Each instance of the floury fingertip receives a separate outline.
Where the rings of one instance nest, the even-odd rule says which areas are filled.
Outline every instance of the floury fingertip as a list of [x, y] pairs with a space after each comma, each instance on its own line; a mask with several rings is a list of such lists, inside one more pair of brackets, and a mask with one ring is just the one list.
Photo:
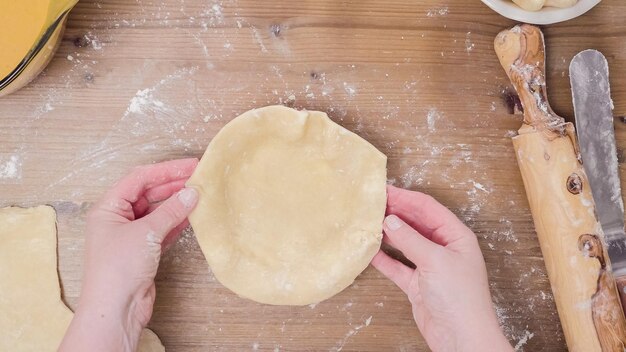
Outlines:
[[178, 198], [183, 204], [186, 208], [190, 208], [194, 206], [198, 198], [198, 192], [193, 188], [183, 188], [178, 194]]
[[385, 218], [384, 223], [385, 227], [389, 230], [394, 231], [398, 229], [402, 226], [403, 222], [402, 220], [395, 215], [390, 215]]

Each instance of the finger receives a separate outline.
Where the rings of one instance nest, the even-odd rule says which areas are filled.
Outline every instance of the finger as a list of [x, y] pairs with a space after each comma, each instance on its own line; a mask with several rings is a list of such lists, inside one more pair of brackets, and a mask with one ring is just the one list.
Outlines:
[[189, 226], [189, 222], [186, 218], [182, 223], [177, 226], [171, 231], [168, 233], [162, 243], [163, 252], [167, 251], [170, 247], [176, 243], [182, 234], [185, 229]]
[[423, 193], [410, 191], [398, 188], [392, 186], [388, 186], [387, 213], [401, 216], [408, 224], [426, 237], [439, 244], [444, 246], [463, 238], [471, 238], [475, 237], [471, 230], [464, 225], [448, 208], [438, 202], [432, 197]]
[[143, 195], [150, 203], [160, 202], [168, 198], [173, 194], [177, 192], [184, 187], [186, 182], [188, 178], [184, 178], [176, 180], [160, 185], [154, 187], [146, 190]]
[[143, 215], [144, 216], [145, 216], [151, 213], [159, 207], [163, 202], [159, 202], [155, 203], [151, 203], [149, 204], [147, 209]]
[[146, 165], [138, 167], [122, 179], [105, 195], [105, 199], [114, 200], [125, 200], [131, 203], [136, 202], [143, 193], [148, 189], [174, 181], [188, 178], [193, 172], [198, 162], [196, 158], [186, 159], [174, 160], [150, 165]]
[[436, 254], [443, 248], [423, 236], [395, 215], [389, 215], [384, 219], [383, 228], [389, 244], [401, 251], [405, 256], [419, 268], [421, 267], [428, 266], [431, 261], [432, 256]]
[[139, 220], [147, 225], [150, 230], [154, 233], [161, 244], [169, 232], [170, 232], [184, 221], [194, 208], [198, 199], [198, 192], [192, 188], [186, 188], [173, 195], [165, 201], [153, 211]]
[[129, 220], [134, 220], [140, 218], [145, 215], [150, 206], [150, 202], [144, 197], [142, 195], [133, 206], [133, 208], [134, 218]]
[[392, 258], [381, 250], [372, 258], [371, 264], [384, 275], [397, 285], [403, 292], [408, 293], [409, 284], [414, 271], [400, 262]]

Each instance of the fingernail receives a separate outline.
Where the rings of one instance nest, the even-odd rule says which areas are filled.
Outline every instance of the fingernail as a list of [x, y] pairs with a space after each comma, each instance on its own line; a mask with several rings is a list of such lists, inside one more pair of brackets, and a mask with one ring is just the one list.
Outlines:
[[395, 215], [390, 215], [385, 218], [384, 223], [387, 228], [392, 231], [394, 231], [398, 229], [402, 226], [403, 222], [401, 219], [400, 219]]
[[186, 208], [190, 208], [194, 206], [198, 198], [198, 192], [193, 188], [183, 188], [178, 194], [178, 198], [183, 204]]

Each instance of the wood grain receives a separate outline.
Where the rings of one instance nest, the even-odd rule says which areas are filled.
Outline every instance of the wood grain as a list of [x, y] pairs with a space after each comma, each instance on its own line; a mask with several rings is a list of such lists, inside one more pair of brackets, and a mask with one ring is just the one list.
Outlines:
[[[479, 238], [488, 267], [494, 303], [508, 339], [521, 351], [562, 351], [566, 348], [509, 135], [521, 125], [521, 115], [511, 115], [511, 86], [494, 53], [492, 43], [497, 32], [514, 24], [477, 1], [301, 1], [99, 0], [84, 0], [72, 11], [59, 52], [43, 75], [19, 92], [0, 99], [0, 167], [16, 164], [16, 174], [0, 178], [1, 205], [53, 204], [59, 215], [59, 268], [65, 300], [74, 308], [80, 289], [85, 211], [111, 184], [135, 165], [188, 156], [200, 156], [213, 135], [228, 121], [249, 108], [278, 103], [325, 111], [332, 119], [369, 140], [389, 157], [389, 179], [397, 185], [433, 194], [473, 228]], [[164, 258], [157, 280], [158, 296], [151, 325], [169, 351], [231, 351], [235, 350], [294, 351], [420, 351], [428, 349], [415, 327], [407, 300], [394, 285], [369, 267], [351, 288], [317, 306], [300, 308], [263, 306], [236, 297], [214, 280], [192, 234], [186, 234]], [[616, 115], [626, 115], [626, 83], [616, 78], [626, 65], [626, 26], [623, 20], [626, 3], [607, 0], [581, 18], [544, 28], [547, 43], [548, 91], [554, 108], [561, 116], [572, 117], [567, 67], [575, 52], [592, 47], [602, 51], [609, 61]], [[626, 148], [626, 125], [616, 118], [618, 148]]]

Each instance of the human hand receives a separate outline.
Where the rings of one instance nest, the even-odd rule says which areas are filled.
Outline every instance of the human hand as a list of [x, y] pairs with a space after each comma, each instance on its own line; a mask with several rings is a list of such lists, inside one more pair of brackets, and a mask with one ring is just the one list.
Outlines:
[[417, 268], [413, 269], [380, 250], [372, 260], [372, 264], [406, 293], [412, 305], [413, 315], [419, 329], [430, 348], [435, 351], [512, 351], [510, 344], [501, 332], [491, 300], [485, 263], [475, 234], [460, 221], [452, 212], [428, 195], [388, 186], [387, 215], [383, 224], [384, 234], [383, 241], [401, 251]]
[[197, 165], [198, 159], [183, 159], [139, 167], [118, 182], [90, 211], [87, 217], [87, 226], [84, 275], [81, 294], [77, 311], [59, 350], [64, 351], [135, 351], [142, 331], [150, 319], [156, 294], [154, 281], [162, 251], [176, 241], [183, 229], [188, 225], [187, 216], [195, 206], [198, 197], [197, 190], [182, 187]]

